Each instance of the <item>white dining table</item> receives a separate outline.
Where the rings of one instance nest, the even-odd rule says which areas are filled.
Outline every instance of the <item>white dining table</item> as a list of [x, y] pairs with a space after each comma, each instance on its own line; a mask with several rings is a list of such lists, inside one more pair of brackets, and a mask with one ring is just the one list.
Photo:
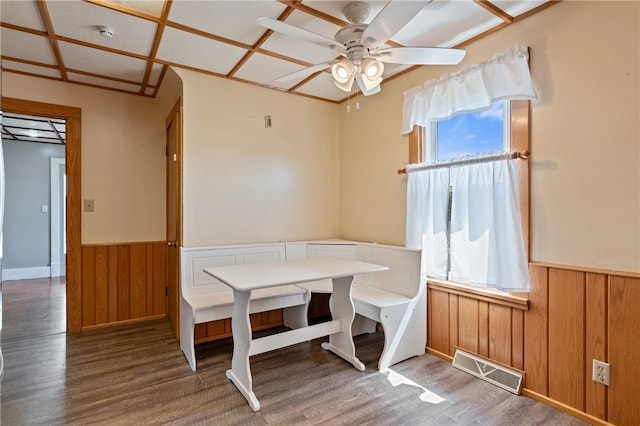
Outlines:
[[[248, 402], [254, 411], [260, 410], [260, 404], [253, 390], [249, 357], [258, 354], [328, 335], [330, 340], [320, 345], [326, 350], [330, 351], [349, 362], [360, 371], [366, 370], [364, 364], [356, 357], [351, 328], [355, 313], [353, 301], [351, 297], [351, 287], [354, 275], [388, 270], [388, 267], [354, 260], [330, 257], [316, 257], [303, 259], [244, 264], [204, 268], [204, 272], [229, 286], [233, 290], [234, 304], [232, 317], [233, 349], [231, 369], [226, 371], [226, 377], [232, 381]], [[286, 331], [252, 340], [251, 326], [249, 316], [249, 306], [252, 290], [316, 281], [330, 278], [333, 283], [333, 291], [330, 304], [332, 319], [322, 323]]]

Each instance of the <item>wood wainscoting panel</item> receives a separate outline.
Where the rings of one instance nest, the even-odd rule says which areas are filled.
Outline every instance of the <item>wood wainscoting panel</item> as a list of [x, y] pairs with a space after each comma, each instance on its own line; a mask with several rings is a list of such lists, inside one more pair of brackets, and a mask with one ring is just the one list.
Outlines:
[[586, 412], [599, 418], [607, 419], [607, 387], [592, 380], [592, 359], [608, 362], [607, 345], [607, 278], [606, 274], [586, 273], [586, 307], [585, 362], [586, 392]]
[[433, 349], [444, 354], [451, 356], [450, 349], [449, 294], [443, 291], [435, 290], [428, 290], [428, 323], [429, 327], [428, 340], [428, 346]]
[[542, 395], [548, 396], [548, 337], [549, 333], [548, 316], [548, 268], [541, 266], [530, 266], [530, 276], [532, 287], [529, 297], [530, 305], [529, 310], [525, 313], [524, 324], [524, 368], [526, 372], [525, 383], [526, 388]]
[[[524, 393], [530, 396], [536, 396], [593, 424], [640, 425], [640, 297], [640, 273], [603, 270], [533, 262], [529, 267], [532, 289], [527, 295], [528, 304], [524, 307], [521, 302], [484, 294], [474, 295], [454, 285], [448, 286], [437, 280], [428, 280], [428, 351], [443, 358], [450, 357], [455, 353], [448, 348], [457, 346], [525, 372]], [[609, 387], [596, 383], [592, 379], [592, 359], [608, 362], [611, 367], [611, 383]]]
[[[196, 344], [232, 337], [231, 318], [213, 321], [205, 323], [196, 324], [194, 334], [195, 344]], [[284, 325], [283, 314], [282, 308], [275, 310], [250, 314], [250, 321], [252, 330], [257, 331], [277, 327]]]
[[136, 243], [107, 245], [83, 245], [82, 253], [82, 330], [107, 325], [166, 316], [165, 276], [166, 262], [166, 242], [161, 242]]
[[461, 349], [465, 349], [474, 353], [478, 353], [478, 301], [467, 297], [459, 297], [459, 310], [460, 320], [458, 338], [458, 344]]
[[118, 321], [125, 321], [129, 319], [130, 311], [130, 304], [129, 283], [130, 275], [129, 271], [130, 265], [130, 245], [119, 245], [117, 251], [117, 258], [116, 262], [117, 268], [117, 303]]
[[489, 306], [490, 304], [486, 301], [480, 300], [482, 301], [478, 301], [478, 319], [477, 317], [478, 325], [478, 354], [485, 357], [489, 357]]
[[83, 248], [81, 257], [82, 259], [82, 281], [81, 292], [82, 308], [81, 323], [82, 327], [87, 326], [92, 326], [96, 324], [95, 313], [96, 299], [95, 253], [95, 249], [86, 250]]
[[451, 355], [455, 354], [456, 348], [458, 344], [459, 334], [459, 318], [458, 303], [459, 295], [448, 295], [449, 305], [449, 337], [448, 335], [449, 347], [447, 353]]
[[511, 311], [512, 316], [511, 325], [512, 338], [511, 343], [512, 350], [511, 357], [511, 361], [510, 365], [519, 370], [524, 371], [524, 318], [525, 312], [513, 309]]
[[100, 246], [95, 248], [95, 305], [96, 309], [95, 314], [95, 322], [99, 324], [109, 323], [108, 300], [109, 291], [108, 284], [108, 247]]
[[548, 277], [549, 293], [549, 327], [550, 331], [549, 336], [549, 397], [555, 400], [584, 411], [585, 407], [584, 389], [585, 385], [585, 356], [584, 352], [585, 338], [585, 272], [550, 268]]
[[608, 422], [618, 425], [640, 425], [640, 308], [640, 278], [624, 277], [611, 275], [609, 286], [609, 362], [611, 366], [611, 385], [608, 389]]
[[524, 313], [528, 307], [527, 301], [519, 297], [513, 297], [503, 294], [461, 288], [459, 284], [448, 284], [438, 280], [428, 280], [427, 289], [427, 313], [428, 317], [427, 330], [427, 346], [432, 352], [444, 358], [453, 357], [457, 347], [509, 366], [522, 370], [524, 353]]
[[511, 365], [512, 357], [512, 316], [511, 309], [507, 307], [499, 305], [491, 304], [489, 307], [489, 358], [498, 361], [503, 364], [507, 365]]

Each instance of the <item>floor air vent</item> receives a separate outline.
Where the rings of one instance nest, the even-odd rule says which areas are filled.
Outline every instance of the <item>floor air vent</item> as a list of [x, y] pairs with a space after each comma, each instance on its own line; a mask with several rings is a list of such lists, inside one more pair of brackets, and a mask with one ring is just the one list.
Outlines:
[[473, 375], [502, 388], [519, 395], [521, 390], [523, 374], [504, 367], [457, 349], [452, 364], [454, 367]]

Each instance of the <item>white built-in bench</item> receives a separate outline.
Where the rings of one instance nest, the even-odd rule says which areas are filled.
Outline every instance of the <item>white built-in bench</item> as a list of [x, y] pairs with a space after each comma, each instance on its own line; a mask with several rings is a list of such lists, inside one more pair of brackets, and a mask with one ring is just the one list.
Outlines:
[[[306, 257], [328, 256], [341, 257], [388, 266], [388, 271], [357, 276], [353, 279], [352, 294], [356, 315], [352, 329], [354, 335], [374, 332], [378, 321], [382, 325], [385, 336], [384, 348], [378, 363], [378, 369], [382, 371], [399, 362], [425, 353], [426, 341], [426, 285], [421, 273], [421, 251], [402, 247], [358, 242], [341, 241], [305, 242], [304, 247], [299, 243], [287, 243], [287, 258], [302, 257], [302, 252], [306, 250]], [[321, 292], [331, 292], [331, 283], [327, 281], [299, 284], [299, 286], [309, 289], [312, 293]]]
[[[192, 370], [196, 370], [194, 325], [232, 317], [233, 307], [233, 291], [226, 285], [203, 272], [205, 267], [286, 260], [285, 243], [222, 246], [201, 248], [181, 248], [181, 289], [180, 312], [180, 345]], [[284, 325], [291, 328], [307, 327], [307, 310], [311, 295], [309, 291], [294, 285], [283, 286], [253, 291], [251, 295], [250, 313], [263, 312], [283, 308]]]
[[[426, 288], [421, 271], [421, 251], [402, 247], [338, 240], [277, 243], [181, 249], [182, 276], [181, 285], [180, 340], [182, 349], [192, 369], [196, 369], [194, 342], [194, 328], [195, 324], [231, 317], [233, 306], [233, 294], [229, 288], [203, 272], [203, 267], [324, 256], [343, 257], [388, 266], [389, 270], [384, 272], [355, 276], [352, 291], [356, 315], [352, 329], [354, 335], [375, 332], [378, 321], [382, 325], [385, 336], [384, 348], [378, 363], [378, 369], [382, 371], [403, 360], [424, 354], [426, 343]], [[331, 293], [333, 283], [329, 280], [270, 289], [252, 292], [250, 313], [283, 308], [285, 325], [291, 328], [306, 326], [306, 313], [311, 293]]]

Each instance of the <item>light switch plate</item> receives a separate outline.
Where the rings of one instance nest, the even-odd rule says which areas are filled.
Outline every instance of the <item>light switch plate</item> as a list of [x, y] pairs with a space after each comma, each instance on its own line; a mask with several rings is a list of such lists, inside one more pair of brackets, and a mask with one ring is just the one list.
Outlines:
[[84, 199], [84, 211], [87, 212], [94, 212], [95, 208], [94, 200], [92, 199]]

